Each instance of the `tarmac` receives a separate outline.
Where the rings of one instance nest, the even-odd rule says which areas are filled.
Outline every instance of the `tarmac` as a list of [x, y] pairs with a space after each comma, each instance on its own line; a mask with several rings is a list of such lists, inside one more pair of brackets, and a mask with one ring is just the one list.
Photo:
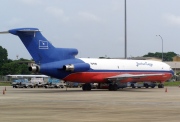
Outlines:
[[180, 122], [180, 87], [167, 87], [163, 89], [154, 88], [144, 89], [146, 88], [136, 89], [128, 88], [115, 91], [101, 90], [83, 91], [79, 88], [74, 88], [62, 89], [56, 89], [34, 88], [23, 88], [17, 89], [10, 86], [6, 87], [5, 95], [3, 95], [4, 86], [0, 86], [0, 122]]

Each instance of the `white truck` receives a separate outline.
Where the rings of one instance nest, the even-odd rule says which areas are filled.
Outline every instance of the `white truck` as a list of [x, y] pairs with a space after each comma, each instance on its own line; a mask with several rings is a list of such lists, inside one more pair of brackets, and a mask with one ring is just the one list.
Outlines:
[[31, 78], [30, 82], [35, 85], [33, 86], [35, 87], [44, 87], [45, 82], [44, 79], [45, 78]]

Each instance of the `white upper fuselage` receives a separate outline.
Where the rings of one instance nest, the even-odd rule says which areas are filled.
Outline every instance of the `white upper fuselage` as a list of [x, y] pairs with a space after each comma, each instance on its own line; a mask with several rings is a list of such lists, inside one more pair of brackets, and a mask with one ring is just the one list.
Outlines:
[[131, 70], [135, 71], [133, 70], [142, 71], [140, 70], [145, 71], [159, 71], [161, 72], [166, 71], [170, 71], [172, 70], [170, 66], [165, 63], [157, 61], [143, 60], [134, 60], [118, 59], [98, 59], [84, 58], [80, 58], [80, 59], [89, 64], [90, 64], [91, 69], [96, 70]]

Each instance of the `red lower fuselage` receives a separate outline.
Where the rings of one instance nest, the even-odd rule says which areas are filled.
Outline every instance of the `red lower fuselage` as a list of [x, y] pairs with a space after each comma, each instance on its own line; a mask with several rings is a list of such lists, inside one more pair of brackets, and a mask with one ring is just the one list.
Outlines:
[[[131, 75], [138, 74], [142, 74], [142, 72], [133, 72], [135, 73], [131, 72], [120, 73], [114, 72], [81, 72], [77, 73], [73, 73], [65, 77], [63, 80], [67, 81], [83, 83], [103, 83], [107, 82], [106, 78], [109, 77], [118, 75], [127, 74], [133, 74]], [[156, 82], [162, 82], [160, 83], [164, 82], [172, 77], [172, 74], [168, 72], [167, 73], [163, 73], [163, 75], [157, 76], [149, 76], [138, 78], [129, 78], [121, 80], [119, 81], [122, 82], [141, 82], [145, 81]], [[148, 72], [144, 73], [145, 74], [152, 74], [152, 72], [150, 72], [146, 73]]]

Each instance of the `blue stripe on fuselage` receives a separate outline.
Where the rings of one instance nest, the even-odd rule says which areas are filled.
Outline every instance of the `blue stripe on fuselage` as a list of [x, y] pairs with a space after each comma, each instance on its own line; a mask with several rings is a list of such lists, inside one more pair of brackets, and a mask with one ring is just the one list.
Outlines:
[[171, 70], [96, 70], [92, 69], [87, 72], [124, 72], [122, 73], [126, 72], [131, 73], [132, 72], [136, 72], [134, 73], [138, 72], [142, 72], [147, 73], [151, 72], [152, 74], [152, 72], [155, 73], [161, 73], [159, 72], [164, 73], [172, 73], [170, 74], [174, 75], [174, 72]]

